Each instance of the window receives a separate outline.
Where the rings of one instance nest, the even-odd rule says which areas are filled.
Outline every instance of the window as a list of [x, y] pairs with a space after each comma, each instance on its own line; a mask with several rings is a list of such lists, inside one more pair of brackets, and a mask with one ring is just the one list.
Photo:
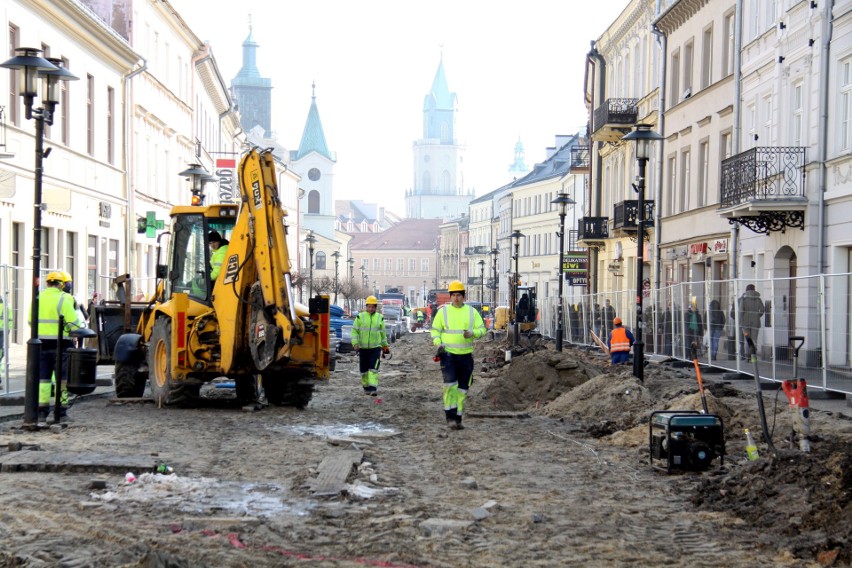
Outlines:
[[681, 165], [682, 163], [681, 174], [682, 202], [681, 211], [688, 211], [691, 206], [691, 151], [687, 148], [681, 152]]
[[671, 106], [675, 106], [680, 100], [680, 76], [679, 78], [680, 70], [680, 53], [679, 50], [672, 53], [671, 58], [671, 63], [670, 67], [671, 71], [670, 84], [670, 96]]
[[754, 104], [749, 104], [746, 111], [748, 139], [750, 139], [743, 145], [749, 148], [755, 147], [758, 139], [757, 128], [757, 121], [756, 108]]
[[665, 199], [667, 215], [672, 215], [675, 211], [676, 190], [677, 186], [676, 182], [677, 178], [677, 161], [675, 155], [671, 155], [668, 160], [668, 176], [667, 191], [669, 199]]
[[98, 237], [94, 235], [88, 235], [87, 240], [87, 296], [92, 299], [97, 289], [98, 250]]
[[75, 252], [76, 254], [77, 233], [73, 232], [67, 232], [65, 239], [65, 257], [64, 270], [73, 276], [76, 272], [76, 259]]
[[318, 251], [315, 256], [315, 263], [314, 267], [319, 270], [325, 270], [327, 267], [327, 260], [326, 255], [323, 251]]
[[385, 267], [385, 273], [389, 274], [390, 273], [392, 272], [393, 264], [393, 260], [390, 258], [386, 258], [384, 263]]
[[319, 191], [315, 190], [311, 190], [308, 194], [308, 214], [320, 214], [320, 195]]
[[722, 76], [726, 77], [732, 74], [734, 69], [735, 43], [735, 15], [733, 11], [724, 16], [723, 23], [723, 33], [724, 41], [722, 57], [723, 62], [722, 71]]
[[94, 89], [95, 85], [94, 77], [91, 75], [87, 75], [87, 152], [89, 156], [94, 156], [95, 148], [95, 138], [94, 125], [95, 121], [94, 108], [95, 100], [94, 102], [95, 93]]
[[[19, 98], [18, 83], [16, 79], [17, 70], [11, 69], [8, 72], [9, 81], [8, 82], [10, 88], [8, 106], [9, 110], [8, 115], [11, 125], [20, 126], [19, 109]], [[19, 41], [20, 31], [18, 27], [12, 24], [9, 24], [8, 32], [9, 48], [10, 57], [14, 55], [16, 50], [19, 46]]]
[[108, 266], [110, 281], [118, 276], [119, 258], [119, 241], [116, 239], [110, 239], [108, 244], [109, 248], [108, 252], [109, 258]]
[[773, 143], [773, 100], [772, 95], [765, 95], [761, 102], [761, 120], [762, 124], [761, 133], [761, 143], [764, 147]]
[[409, 261], [409, 265], [408, 272], [412, 273], [412, 274], [416, 272], [416, 259], [410, 257]]
[[397, 265], [396, 272], [400, 274], [405, 273], [404, 260], [403, 258], [398, 258], [396, 264]]
[[[51, 57], [50, 49], [49, 45], [42, 42], [40, 45], [42, 52], [40, 56], [46, 59]], [[49, 125], [46, 120], [43, 125], [45, 139], [52, 139], [52, 129], [50, 123]]]
[[797, 82], [793, 87], [793, 91], [791, 105], [792, 116], [791, 133], [791, 144], [798, 147], [803, 146], [803, 122], [804, 118], [803, 99], [803, 86], [802, 82]]
[[709, 142], [705, 140], [699, 143], [699, 177], [698, 200], [697, 207], [703, 207], [710, 203], [709, 191]]
[[748, 31], [748, 39], [751, 40], [756, 38], [759, 32], [760, 26], [760, 0], [750, 0], [748, 11], [748, 20], [749, 24]]
[[374, 259], [373, 260], [373, 271], [377, 273], [381, 271], [381, 259], [377, 258], [376, 258]]
[[840, 118], [840, 149], [844, 151], [849, 151], [852, 147], [852, 60], [848, 60], [841, 63], [841, 84], [839, 100], [841, 106], [839, 114]]
[[688, 98], [692, 93], [693, 82], [694, 44], [692, 39], [685, 44], [683, 55], [683, 80], [684, 98]]
[[713, 31], [712, 25], [703, 31], [702, 42], [702, 58], [701, 81], [700, 86], [703, 90], [712, 84], [713, 48]]
[[429, 260], [428, 258], [424, 258], [422, 259], [421, 260], [421, 271], [424, 272], [429, 272]]
[[[60, 104], [57, 110], [59, 116], [54, 118], [54, 124], [56, 124], [58, 119], [60, 135], [60, 140], [66, 147], [69, 143], [69, 136], [70, 130], [68, 117], [70, 101], [68, 86], [70, 81], [60, 81]], [[66, 58], [62, 58], [65, 68], [69, 68], [69, 62]]]
[[721, 134], [720, 139], [720, 147], [721, 159], [720, 161], [728, 158], [732, 156], [733, 147], [732, 146], [732, 135], [730, 131], [726, 131]]
[[115, 122], [114, 118], [115, 110], [115, 93], [113, 87], [107, 87], [107, 132], [106, 142], [107, 148], [107, 160], [110, 164], [114, 164], [115, 160], [115, 149], [114, 145], [115, 129]]

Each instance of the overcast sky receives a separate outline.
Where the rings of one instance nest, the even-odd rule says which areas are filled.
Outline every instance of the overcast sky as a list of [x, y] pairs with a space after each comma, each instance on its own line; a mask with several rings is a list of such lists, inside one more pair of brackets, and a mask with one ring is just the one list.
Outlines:
[[296, 2], [274, 0], [269, 4], [224, 0], [169, 0], [200, 39], [210, 42], [222, 76], [229, 86], [242, 64], [242, 43], [248, 35], [250, 19], [257, 45], [257, 66], [262, 76], [271, 78], [273, 86], [272, 127], [278, 141], [289, 149], [297, 149], [311, 102], [311, 83], [316, 82], [317, 103], [329, 149], [337, 154], [334, 186], [335, 198], [380, 202], [399, 215], [404, 215], [404, 193], [413, 186], [412, 142], [422, 137], [422, 107], [442, 55], [449, 88], [459, 96], [458, 137], [466, 146], [466, 178], [478, 197], [508, 182], [515, 142], [520, 138], [525, 147], [527, 166], [543, 161], [557, 134], [574, 134], [587, 123], [582, 93], [585, 56], [592, 40], [596, 40], [628, 4], [628, 0], [597, 0], [588, 3], [571, 0], [432, 0], [424, 3], [405, 0], [311, 0]]

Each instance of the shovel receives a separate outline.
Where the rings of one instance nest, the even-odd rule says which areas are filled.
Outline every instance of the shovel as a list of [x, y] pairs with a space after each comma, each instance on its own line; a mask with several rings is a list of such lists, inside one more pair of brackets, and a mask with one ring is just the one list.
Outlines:
[[696, 342], [692, 342], [691, 347], [692, 357], [696, 373], [704, 413], [709, 414], [708, 406], [704, 390], [700, 367], [698, 360], [698, 346]]

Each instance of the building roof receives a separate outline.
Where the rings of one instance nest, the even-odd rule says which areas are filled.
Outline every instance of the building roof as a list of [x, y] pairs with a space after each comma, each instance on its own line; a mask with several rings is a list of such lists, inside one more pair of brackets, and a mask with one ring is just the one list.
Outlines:
[[299, 148], [294, 159], [297, 161], [311, 152], [316, 152], [334, 162], [334, 159], [329, 151], [322, 126], [316, 102], [315, 87], [315, 83], [312, 86], [312, 100]]
[[434, 249], [436, 240], [439, 234], [439, 228], [442, 223], [441, 219], [406, 219], [380, 233], [366, 233], [354, 234], [349, 248], [354, 251], [373, 250], [405, 250], [414, 252], [419, 251], [430, 251]]

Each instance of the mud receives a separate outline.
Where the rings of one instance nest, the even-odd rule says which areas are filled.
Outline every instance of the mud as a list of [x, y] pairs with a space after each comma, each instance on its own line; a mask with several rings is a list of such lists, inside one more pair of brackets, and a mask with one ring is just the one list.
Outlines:
[[[664, 473], [649, 466], [648, 420], [651, 410], [699, 410], [701, 402], [691, 370], [649, 365], [641, 385], [626, 367], [612, 368], [600, 354], [568, 348], [560, 354], [543, 344], [516, 351], [507, 365], [504, 344], [480, 342], [464, 430], [450, 432], [443, 418], [439, 372], [428, 335], [417, 332], [393, 344], [393, 358], [383, 363], [378, 398], [363, 395], [354, 356], [342, 355], [330, 384], [320, 387], [306, 410], [270, 407], [254, 412], [222, 401], [223, 389], [211, 390], [207, 408], [158, 408], [153, 404], [116, 404], [104, 399], [87, 400], [72, 407], [73, 422], [63, 432], [23, 432], [6, 423], [0, 431], [0, 457], [14, 444], [36, 445], [44, 452], [68, 451], [150, 455], [152, 465], [163, 461], [175, 470], [171, 477], [138, 471], [131, 485], [118, 473], [0, 473], [0, 566], [338, 566], [548, 566], [565, 565], [850, 566], [852, 423], [841, 416], [812, 411], [812, 453], [794, 451], [783, 439], [792, 426], [784, 395], [765, 394], [778, 455], [760, 443], [761, 459], [750, 463], [745, 457], [742, 427], [761, 432], [754, 397], [722, 385], [708, 385], [708, 406], [724, 420], [728, 455], [705, 471]], [[352, 447], [363, 452], [363, 460], [348, 474], [339, 496], [317, 497], [312, 491], [324, 460]]]

